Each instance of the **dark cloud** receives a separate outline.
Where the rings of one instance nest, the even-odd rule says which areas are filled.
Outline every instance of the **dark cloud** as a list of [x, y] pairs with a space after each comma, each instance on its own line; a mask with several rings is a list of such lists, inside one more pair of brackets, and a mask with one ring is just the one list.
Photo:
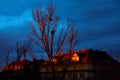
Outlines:
[[[59, 17], [60, 15], [61, 20], [65, 21], [64, 20], [70, 17], [71, 18], [75, 19], [79, 31], [79, 35], [81, 40], [81, 42], [85, 42], [91, 40], [102, 39], [102, 37], [113, 36], [118, 35], [118, 37], [120, 33], [119, 30], [119, 16], [120, 18], [119, 12], [120, 14], [119, 8], [120, 10], [119, 1], [117, 0], [112, 1], [106, 0], [107, 1], [101, 0], [93, 0], [89, 1], [89, 0], [84, 1], [80, 0], [65, 0], [67, 1], [61, 0], [61, 4], [59, 4], [59, 1], [53, 1], [55, 0], [48, 1], [50, 0], [44, 1], [39, 1], [35, 0], [35, 1], [30, 0], [28, 3], [27, 1], [25, 2], [22, 0], [20, 1], [14, 1], [9, 2], [9, 3], [8, 6], [4, 6], [4, 7], [14, 8], [14, 5], [17, 5], [15, 9], [20, 11], [14, 11], [13, 9], [13, 12], [17, 12], [20, 13], [29, 9], [33, 9], [41, 4], [43, 5], [48, 3], [51, 2], [54, 4], [55, 4], [56, 10], [56, 15], [57, 13]], [[8, 2], [6, 1], [1, 1], [3, 2], [7, 4]], [[9, 7], [12, 3], [13, 5]], [[19, 5], [15, 4], [18, 3], [19, 3]], [[86, 47], [89, 45], [85, 45]], [[6, 10], [6, 11], [10, 12], [7, 10]], [[12, 13], [7, 13], [10, 14]], [[23, 17], [22, 15], [21, 17]], [[20, 9], [22, 10], [19, 10]]]
[[22, 25], [17, 27], [13, 26], [8, 26], [6, 30], [6, 28], [1, 30], [0, 31], [0, 47], [1, 49], [12, 48], [13, 47], [14, 49], [16, 42], [17, 41], [21, 41], [26, 39], [27, 33], [28, 35], [30, 31], [28, 26], [27, 25], [23, 27]]
[[13, 1], [9, 0], [0, 0], [0, 15], [7, 15], [8, 16], [19, 15], [23, 12], [29, 9], [33, 9], [38, 6], [42, 4], [44, 5], [46, 1], [44, 0], [31, 0], [27, 1], [23, 0], [11, 0]]

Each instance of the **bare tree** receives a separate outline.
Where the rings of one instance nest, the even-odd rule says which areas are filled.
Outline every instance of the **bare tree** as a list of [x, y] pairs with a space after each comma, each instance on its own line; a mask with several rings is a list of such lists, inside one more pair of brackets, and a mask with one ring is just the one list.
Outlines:
[[70, 32], [68, 36], [68, 42], [69, 48], [69, 52], [72, 53], [72, 51], [73, 51], [75, 46], [78, 44], [79, 40], [78, 37], [76, 40], [76, 36], [78, 31], [76, 30], [75, 29], [75, 22], [72, 20], [68, 19], [68, 26], [70, 26]]
[[12, 50], [8, 48], [7, 50], [6, 48], [5, 55], [5, 60], [7, 66], [9, 63], [10, 54], [12, 51]]
[[35, 59], [35, 54], [32, 49], [31, 47], [29, 50], [30, 56], [33, 58], [31, 59]]
[[23, 54], [25, 61], [26, 59], [26, 53], [27, 53], [31, 43], [31, 41], [28, 41], [28, 43], [24, 43], [21, 47], [21, 50]]
[[[58, 24], [59, 20], [58, 16], [55, 16], [54, 13], [54, 8], [52, 4], [50, 4], [49, 6], [48, 4], [47, 10], [44, 11], [42, 8], [37, 9], [32, 12], [33, 17], [37, 25], [36, 27], [32, 22], [30, 25], [30, 26], [32, 30], [32, 35], [29, 35], [28, 37], [30, 41], [31, 41], [45, 51], [49, 60], [53, 60], [52, 59], [55, 53], [60, 53], [62, 51], [64, 44], [65, 40], [66, 42], [68, 37], [70, 52], [73, 48], [73, 46], [77, 44], [77, 40], [75, 43], [74, 41], [74, 37], [75, 39], [76, 34], [74, 30], [75, 25], [74, 24], [72, 20], [68, 20], [66, 26], [62, 26], [62, 29], [59, 29], [59, 33], [58, 31], [57, 33], [59, 26]], [[55, 67], [54, 62], [51, 68], [51, 72], [53, 77], [53, 80], [55, 80], [55, 72], [54, 65]]]
[[17, 49], [16, 47], [17, 55], [17, 59], [15, 60], [20, 60], [23, 55], [24, 59], [26, 59], [26, 53], [29, 52], [29, 48], [31, 43], [31, 41], [26, 42], [28, 43], [24, 43], [16, 42], [16, 45]]
[[[63, 26], [59, 33], [60, 34], [56, 34], [58, 27], [59, 29], [58, 20], [58, 16], [54, 16], [54, 8], [52, 4], [50, 4], [47, 9], [47, 11], [43, 11], [42, 8], [38, 9], [36, 9], [36, 10], [32, 12], [33, 17], [37, 24], [37, 26], [35, 26], [32, 22], [30, 26], [32, 29], [32, 37], [30, 34], [29, 39], [30, 40], [37, 45], [46, 52], [48, 59], [51, 59], [53, 57], [54, 53], [60, 53], [62, 51], [64, 42], [65, 42], [66, 38], [70, 35], [71, 38], [71, 35], [73, 40], [74, 37], [72, 35], [75, 33], [71, 31], [73, 30], [72, 29], [76, 26], [71, 25], [73, 26], [69, 25], [72, 23], [70, 22], [67, 23], [70, 24], [65, 26], [65, 27]], [[56, 36], [58, 37], [56, 40]], [[40, 41], [35, 40], [37, 39]], [[68, 42], [70, 43], [73, 41]], [[68, 33], [72, 32], [71, 33], [71, 34]], [[53, 44], [56, 43], [56, 45]], [[39, 32], [41, 33], [38, 33]]]
[[22, 56], [22, 52], [21, 45], [19, 42], [16, 42], [16, 45], [17, 49], [16, 47], [17, 56], [16, 60], [20, 60]]

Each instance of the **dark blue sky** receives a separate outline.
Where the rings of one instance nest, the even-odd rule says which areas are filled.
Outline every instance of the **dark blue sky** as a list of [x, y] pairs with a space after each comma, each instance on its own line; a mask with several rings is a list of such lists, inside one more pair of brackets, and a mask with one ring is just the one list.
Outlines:
[[103, 49], [107, 49], [108, 51], [111, 50], [115, 55], [118, 51], [119, 53], [120, 45], [120, 1], [118, 0], [31, 0], [27, 1], [23, 0], [0, 0], [0, 51], [5, 48], [11, 47], [11, 48], [15, 46], [15, 43], [16, 41], [25, 39], [25, 36], [30, 32], [29, 23], [33, 21], [31, 13], [31, 11], [40, 6], [40, 5], [45, 6], [49, 3], [53, 3], [54, 4], [56, 8], [56, 12], [55, 14], [59, 16], [61, 21], [63, 22], [68, 18], [72, 18], [76, 21], [76, 25], [79, 31], [79, 33], [78, 37], [80, 38], [80, 42], [77, 46], [76, 48], [82, 49], [84, 48]]

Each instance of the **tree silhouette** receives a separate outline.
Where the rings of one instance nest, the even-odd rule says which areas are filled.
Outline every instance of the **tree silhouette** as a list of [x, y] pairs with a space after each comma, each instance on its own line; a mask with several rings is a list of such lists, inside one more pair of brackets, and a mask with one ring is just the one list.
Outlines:
[[20, 60], [22, 56], [22, 51], [20, 42], [16, 42], [16, 45], [17, 49], [16, 47], [17, 56], [16, 60]]
[[55, 77], [55, 65], [53, 61], [52, 63], [54, 55], [54, 54], [58, 54], [58, 53], [62, 52], [64, 45], [64, 43], [68, 41], [69, 45], [69, 50], [72, 51], [74, 46], [77, 44], [77, 41], [74, 40], [75, 36], [76, 36], [75, 27], [74, 21], [69, 19], [68, 21], [67, 19], [67, 24], [60, 29], [58, 24], [59, 20], [58, 16], [55, 16], [54, 14], [54, 10], [55, 12], [53, 5], [51, 4], [50, 3], [45, 11], [42, 7], [33, 11], [32, 14], [35, 21], [37, 25], [36, 27], [33, 23], [30, 23], [30, 26], [32, 30], [32, 34], [28, 36], [28, 39], [38, 46], [45, 51], [49, 60], [52, 66], [51, 66], [50, 70], [47, 70], [51, 72], [52, 76], [52, 80], [53, 80], [57, 79]]
[[10, 54], [12, 51], [9, 47], [7, 50], [6, 48], [5, 55], [5, 60], [7, 66], [9, 63]]
[[74, 48], [78, 43], [79, 41], [78, 37], [76, 40], [76, 36], [78, 31], [76, 30], [75, 29], [75, 22], [72, 20], [68, 19], [68, 26], [70, 26], [70, 32], [68, 36], [69, 49], [70, 53]]
[[31, 41], [29, 41], [25, 43], [16, 42], [16, 45], [17, 49], [16, 47], [17, 56], [16, 60], [20, 60], [22, 56], [23, 56], [26, 61], [26, 53], [29, 52], [29, 48], [30, 48]]
[[47, 10], [44, 11], [42, 8], [37, 9], [32, 12], [33, 17], [37, 25], [36, 27], [32, 22], [30, 25], [30, 26], [32, 30], [32, 35], [28, 36], [29, 37], [29, 41], [30, 40], [37, 45], [46, 52], [47, 56], [49, 60], [52, 59], [53, 55], [56, 53], [60, 53], [62, 50], [64, 45], [63, 45], [66, 40], [68, 37], [69, 35], [69, 39], [70, 49], [71, 49], [74, 47], [72, 46], [76, 44], [76, 43], [73, 44], [73, 39], [75, 38], [76, 34], [74, 33], [74, 29], [75, 25], [73, 25], [73, 21], [71, 20], [70, 22], [68, 19], [67, 24], [68, 25], [61, 27], [63, 28], [58, 30], [59, 26], [58, 24], [59, 20], [58, 16], [54, 16], [54, 8], [52, 4], [50, 4], [49, 6], [48, 4]]

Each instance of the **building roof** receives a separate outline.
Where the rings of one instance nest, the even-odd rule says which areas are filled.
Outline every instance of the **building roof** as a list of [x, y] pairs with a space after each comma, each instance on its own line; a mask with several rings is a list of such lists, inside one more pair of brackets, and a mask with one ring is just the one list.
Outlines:
[[54, 59], [61, 60], [64, 62], [72, 62], [72, 57], [75, 57], [72, 55], [77, 54], [79, 58], [79, 62], [86, 63], [116, 63], [118, 62], [114, 59], [109, 55], [108, 55], [106, 51], [95, 50], [89, 49], [86, 49], [82, 50], [78, 50], [70, 52], [63, 53], [57, 54], [53, 57]]
[[99, 63], [117, 63], [117, 60], [116, 60], [109, 55], [108, 55], [106, 51], [102, 51], [89, 49], [88, 52], [89, 53], [88, 56], [88, 62]]
[[[50, 60], [46, 60], [46, 61], [42, 59], [38, 60], [37, 59], [33, 59], [33, 60], [32, 62], [28, 60], [18, 60], [13, 62], [7, 66], [2, 69], [5, 70], [19, 70], [24, 68], [28, 66], [30, 69], [30, 67], [35, 68], [36, 66], [36, 68], [40, 66], [41, 65], [47, 65], [51, 63], [52, 62], [54, 62], [56, 64], [66, 63], [67, 61], [67, 63], [71, 62], [75, 62], [76, 61], [82, 63], [119, 63], [109, 55], [108, 55], [106, 51], [95, 50], [89, 49], [85, 49], [83, 50], [78, 50], [70, 52], [55, 54], [55, 56]], [[73, 57], [78, 59], [74, 60], [73, 60]]]
[[18, 60], [16, 61], [15, 61], [3, 68], [3, 71], [10, 70], [18, 70], [23, 69], [26, 65], [31, 64], [31, 61], [29, 60]]

